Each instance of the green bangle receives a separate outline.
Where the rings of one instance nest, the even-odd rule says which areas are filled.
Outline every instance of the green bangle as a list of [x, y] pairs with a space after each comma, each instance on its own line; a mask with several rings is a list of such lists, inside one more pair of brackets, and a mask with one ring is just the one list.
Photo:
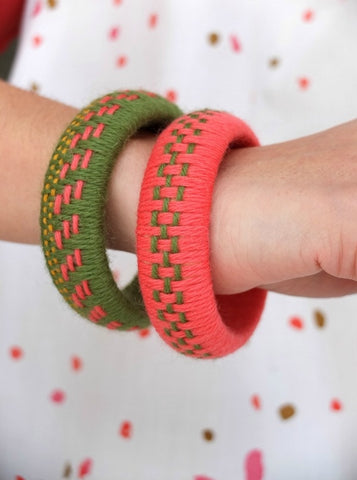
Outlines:
[[47, 266], [56, 287], [67, 303], [80, 315], [99, 325], [112, 329], [123, 330], [148, 327], [150, 321], [146, 312], [137, 276], [121, 291], [114, 280], [107, 258], [105, 240], [105, 208], [109, 179], [119, 153], [128, 139], [140, 129], [146, 127], [152, 129], [157, 133], [182, 114], [181, 110], [174, 104], [160, 96], [150, 92], [126, 90], [113, 92], [95, 100], [79, 112], [63, 134], [52, 155], [45, 177], [41, 198], [40, 226], [41, 230], [41, 242]]

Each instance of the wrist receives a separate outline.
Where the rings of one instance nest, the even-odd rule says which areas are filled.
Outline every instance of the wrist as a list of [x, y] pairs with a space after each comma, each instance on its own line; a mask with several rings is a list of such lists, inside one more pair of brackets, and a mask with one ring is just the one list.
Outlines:
[[136, 244], [135, 231], [137, 219], [137, 210], [139, 201], [140, 189], [149, 157], [156, 140], [156, 136], [148, 133], [140, 132], [129, 139], [126, 145], [118, 156], [117, 160], [112, 172], [108, 187], [108, 193], [106, 207], [106, 247], [111, 249], [125, 251], [132, 253], [136, 253]]

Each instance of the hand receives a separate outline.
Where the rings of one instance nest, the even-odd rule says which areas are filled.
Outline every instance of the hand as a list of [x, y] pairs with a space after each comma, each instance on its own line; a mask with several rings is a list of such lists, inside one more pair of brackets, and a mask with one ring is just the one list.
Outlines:
[[210, 231], [212, 275], [215, 293], [225, 294], [242, 292], [257, 287], [284, 294], [309, 297], [335, 297], [357, 293], [357, 119], [322, 132], [295, 140], [273, 145], [235, 150], [230, 150], [221, 164], [214, 188]]

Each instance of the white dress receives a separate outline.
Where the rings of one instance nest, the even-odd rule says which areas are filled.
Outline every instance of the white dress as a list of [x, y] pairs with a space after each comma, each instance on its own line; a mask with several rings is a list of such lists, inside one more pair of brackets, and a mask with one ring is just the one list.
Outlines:
[[[357, 299], [355, 295], [331, 299], [293, 297], [269, 292], [263, 317], [248, 344], [231, 355], [214, 361], [189, 359], [169, 348], [152, 329], [144, 333], [111, 331], [91, 323], [73, 312], [56, 290], [48, 273], [41, 247], [0, 241], [0, 480], [47, 480], [86, 478], [96, 480], [349, 480], [357, 479], [356, 435], [357, 419]], [[355, 118], [357, 110], [356, 86], [357, 5], [354, 0], [145, 0], [29, 0], [25, 8], [18, 51], [9, 81], [18, 86], [80, 108], [101, 95], [117, 89], [145, 88], [174, 100], [186, 112], [205, 107], [226, 110], [247, 121], [263, 144], [279, 142], [313, 133]], [[136, 255], [108, 249], [109, 264], [121, 289], [137, 272]]]

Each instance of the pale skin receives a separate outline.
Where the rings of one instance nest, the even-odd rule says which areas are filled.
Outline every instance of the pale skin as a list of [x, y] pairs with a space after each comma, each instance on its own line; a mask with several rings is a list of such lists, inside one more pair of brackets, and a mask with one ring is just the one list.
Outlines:
[[[324, 131], [290, 141], [266, 146], [229, 150], [220, 166], [213, 190], [210, 231], [211, 268], [214, 291], [221, 294], [238, 293], [257, 287], [283, 294], [310, 297], [335, 297], [357, 293], [357, 119]], [[40, 202], [44, 176], [53, 150], [63, 131], [77, 113], [78, 109], [17, 88], [0, 80], [0, 164], [1, 178], [0, 201], [0, 240], [40, 245]], [[140, 188], [147, 161], [156, 139], [153, 134], [141, 134], [131, 138], [118, 157], [109, 184], [106, 218], [109, 233], [106, 243], [108, 248], [136, 253], [135, 227]]]

